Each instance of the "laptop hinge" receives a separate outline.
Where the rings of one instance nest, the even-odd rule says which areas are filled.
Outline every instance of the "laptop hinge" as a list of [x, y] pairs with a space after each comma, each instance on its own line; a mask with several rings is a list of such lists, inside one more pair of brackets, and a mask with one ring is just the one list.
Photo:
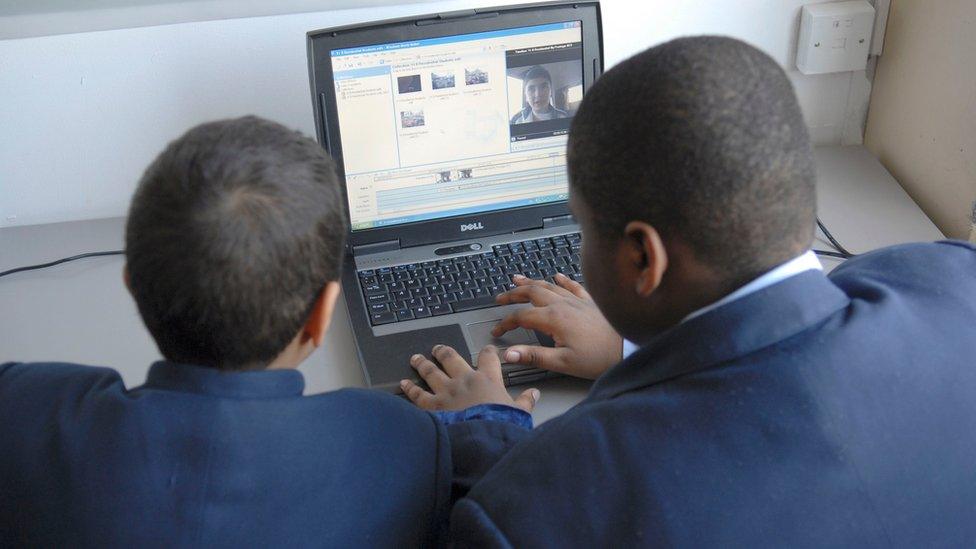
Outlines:
[[543, 227], [544, 229], [566, 225], [571, 224], [575, 222], [571, 214], [561, 216], [549, 217], [543, 219]]
[[391, 251], [400, 249], [400, 242], [399, 238], [394, 240], [386, 241], [361, 245], [352, 247], [352, 252], [353, 256], [358, 256]]

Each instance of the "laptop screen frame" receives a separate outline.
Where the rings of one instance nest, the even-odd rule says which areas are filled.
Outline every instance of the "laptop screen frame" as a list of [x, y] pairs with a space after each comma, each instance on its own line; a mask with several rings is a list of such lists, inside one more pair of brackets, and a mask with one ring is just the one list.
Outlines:
[[[352, 25], [309, 32], [307, 36], [307, 52], [317, 141], [335, 160], [343, 196], [343, 206], [349, 215], [348, 193], [346, 184], [331, 59], [331, 50], [432, 38], [437, 38], [504, 29], [574, 21], [581, 21], [583, 89], [585, 94], [602, 72], [603, 54], [601, 22], [598, 2], [561, 2], [481, 9]], [[570, 215], [567, 202], [563, 200], [539, 205], [532, 205], [418, 221], [353, 231], [347, 224], [349, 250], [365, 245], [397, 241], [402, 248], [498, 234], [541, 227], [544, 219]], [[469, 227], [479, 223], [482, 228], [475, 233], [462, 232], [462, 226]]]

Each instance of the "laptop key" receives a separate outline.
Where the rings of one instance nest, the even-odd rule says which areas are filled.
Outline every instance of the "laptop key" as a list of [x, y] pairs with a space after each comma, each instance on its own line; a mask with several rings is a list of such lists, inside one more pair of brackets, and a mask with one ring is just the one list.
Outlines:
[[395, 282], [387, 284], [386, 283], [387, 290], [392, 292], [395, 291], [405, 289], [405, 284], [402, 282]]
[[387, 303], [391, 301], [390, 295], [385, 293], [381, 294], [376, 294], [367, 296], [367, 303], [371, 304], [380, 303]]
[[495, 306], [497, 305], [494, 296], [488, 294], [484, 296], [477, 298], [461, 300], [451, 305], [453, 308], [454, 312], [461, 312], [485, 308]]
[[385, 303], [374, 303], [369, 305], [370, 313], [376, 313], [385, 312], [389, 310], [389, 304]]
[[383, 285], [377, 284], [372, 284], [370, 285], [364, 285], [363, 288], [364, 292], [367, 296], [372, 295], [383, 294], [387, 292]]
[[411, 309], [411, 310], [416, 318], [424, 318], [432, 316], [432, 314], [429, 308], [425, 306], [417, 307]]
[[439, 304], [428, 307], [432, 315], [435, 316], [446, 314], [448, 314], [452, 312], [451, 306], [447, 304]]
[[396, 313], [397, 320], [400, 321], [411, 320], [415, 318], [413, 312], [409, 309], [405, 309], [403, 310], [397, 310]]
[[396, 322], [396, 315], [392, 312], [388, 311], [386, 312], [376, 313], [372, 313], [371, 315], [372, 325], [378, 325]]

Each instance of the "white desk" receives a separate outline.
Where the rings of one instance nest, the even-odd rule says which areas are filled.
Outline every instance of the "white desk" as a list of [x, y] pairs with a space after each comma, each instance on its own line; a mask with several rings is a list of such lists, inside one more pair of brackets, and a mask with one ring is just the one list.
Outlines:
[[[15, 274], [0, 279], [0, 361], [63, 361], [108, 366], [119, 371], [128, 387], [143, 383], [149, 365], [161, 356], [144, 328], [135, 306], [122, 283], [123, 258], [119, 256], [79, 260], [48, 269]], [[873, 156], [861, 146], [818, 148], [818, 199], [821, 218], [833, 235], [854, 254], [901, 242], [938, 240], [944, 237]], [[0, 271], [24, 265], [40, 263], [85, 252], [123, 248], [124, 218], [108, 219], [0, 229]], [[316, 393], [343, 387], [362, 387], [363, 379], [343, 300], [339, 300], [335, 318], [324, 345], [300, 367], [306, 379], [306, 393]], [[585, 396], [589, 382], [561, 377], [536, 384], [544, 394], [534, 415], [537, 424], [563, 412]], [[840, 263], [837, 259], [821, 258], [827, 270]], [[831, 249], [820, 237], [815, 247]]]

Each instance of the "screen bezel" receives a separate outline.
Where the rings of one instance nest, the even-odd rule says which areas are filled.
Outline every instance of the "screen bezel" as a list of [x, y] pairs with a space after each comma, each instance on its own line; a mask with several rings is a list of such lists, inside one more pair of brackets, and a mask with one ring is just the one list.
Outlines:
[[[598, 1], [581, 3], [552, 3], [472, 10], [466, 12], [401, 19], [308, 32], [308, 58], [317, 140], [334, 158], [342, 186], [343, 204], [348, 216], [349, 208], [338, 120], [330, 52], [333, 50], [430, 38], [436, 38], [496, 30], [575, 21], [581, 21], [583, 80], [584, 94], [602, 71], [602, 36]], [[352, 247], [398, 240], [401, 247], [422, 245], [541, 227], [545, 218], [560, 217], [570, 214], [565, 200], [538, 205], [461, 215], [351, 231], [351, 225], [347, 225], [349, 236], [347, 246]], [[462, 233], [461, 226], [479, 222], [483, 228], [475, 233]]]

